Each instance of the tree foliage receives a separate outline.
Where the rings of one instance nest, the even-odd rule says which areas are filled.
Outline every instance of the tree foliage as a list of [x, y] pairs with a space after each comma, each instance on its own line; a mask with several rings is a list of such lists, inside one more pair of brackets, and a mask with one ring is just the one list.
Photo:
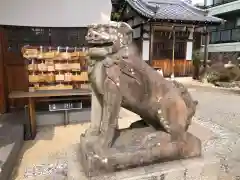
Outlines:
[[121, 15], [123, 12], [125, 8], [126, 3], [125, 0], [118, 0], [118, 3], [113, 5], [115, 6], [112, 7], [111, 17], [111, 20], [116, 21], [120, 21]]
[[199, 49], [198, 49], [194, 51], [193, 50], [192, 58], [194, 67], [195, 66], [199, 66], [200, 64], [201, 59], [202, 61], [204, 54], [203, 56], [203, 52]]

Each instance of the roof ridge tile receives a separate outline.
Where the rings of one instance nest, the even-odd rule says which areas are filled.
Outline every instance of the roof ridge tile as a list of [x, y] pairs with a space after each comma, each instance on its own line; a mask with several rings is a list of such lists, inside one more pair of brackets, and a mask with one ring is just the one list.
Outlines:
[[[199, 22], [203, 24], [209, 24], [213, 23], [216, 24], [220, 24], [224, 20], [212, 16], [208, 16], [206, 11], [202, 10], [187, 3], [179, 0], [130, 0], [126, 0], [127, 3], [138, 13], [147, 18], [151, 18], [157, 20], [165, 20], [167, 19], [172, 20], [193, 22]], [[154, 4], [158, 5], [158, 9], [154, 8]]]

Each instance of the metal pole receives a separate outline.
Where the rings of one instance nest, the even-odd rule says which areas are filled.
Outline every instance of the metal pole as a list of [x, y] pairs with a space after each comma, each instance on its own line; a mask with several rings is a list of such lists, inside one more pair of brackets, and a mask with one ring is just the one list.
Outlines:
[[175, 29], [173, 26], [173, 34], [172, 49], [172, 72], [171, 79], [174, 79], [175, 77], [175, 73], [174, 75], [175, 71], [174, 73], [175, 61]]
[[68, 125], [69, 123], [69, 115], [68, 110], [64, 110], [64, 126]]

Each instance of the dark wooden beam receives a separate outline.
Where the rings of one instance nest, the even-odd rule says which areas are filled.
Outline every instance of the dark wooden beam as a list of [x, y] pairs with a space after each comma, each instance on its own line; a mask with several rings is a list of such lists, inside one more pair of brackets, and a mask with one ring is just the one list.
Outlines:
[[7, 79], [5, 69], [4, 53], [6, 53], [6, 45], [4, 33], [4, 29], [2, 28], [0, 28], [0, 113], [6, 113], [7, 111]]
[[208, 29], [209, 28], [205, 27], [204, 38], [205, 38], [204, 51], [204, 59], [203, 64], [204, 70], [207, 66], [208, 54], [208, 50], [209, 38], [209, 34]]
[[176, 36], [175, 32], [175, 28], [173, 25], [172, 30], [172, 73], [171, 78], [175, 78], [175, 70], [174, 72], [175, 64], [175, 44], [176, 38], [175, 34]]
[[149, 50], [149, 65], [152, 65], [153, 55], [153, 47], [154, 33], [154, 26], [153, 28], [152, 24], [150, 24], [150, 38], [149, 47], [150, 45]]

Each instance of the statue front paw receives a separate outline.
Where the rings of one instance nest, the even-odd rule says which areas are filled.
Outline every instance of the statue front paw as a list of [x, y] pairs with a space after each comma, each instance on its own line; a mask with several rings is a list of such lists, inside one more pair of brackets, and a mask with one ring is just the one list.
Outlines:
[[104, 149], [109, 148], [112, 146], [115, 134], [115, 129], [113, 128], [109, 128], [109, 130], [103, 133], [101, 133], [101, 135], [99, 137], [99, 145], [102, 146], [100, 147]]
[[98, 128], [95, 128], [91, 127], [85, 131], [85, 136], [99, 136], [100, 132]]

